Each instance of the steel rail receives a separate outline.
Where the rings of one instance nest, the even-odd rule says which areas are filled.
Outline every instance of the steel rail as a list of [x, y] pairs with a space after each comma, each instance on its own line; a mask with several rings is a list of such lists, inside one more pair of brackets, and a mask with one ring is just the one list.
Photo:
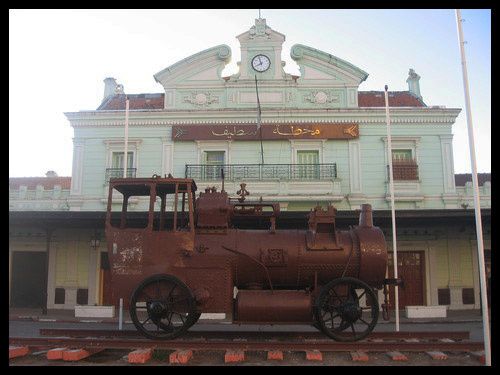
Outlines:
[[[285, 338], [304, 339], [322, 339], [331, 340], [321, 332], [309, 331], [288, 331], [282, 332], [260, 331], [193, 331], [186, 332], [184, 338], [202, 337], [206, 339], [213, 338], [222, 338], [229, 339], [236, 338], [281, 339]], [[401, 331], [397, 332], [393, 331], [387, 332], [372, 332], [367, 339], [408, 339], [412, 338], [431, 339], [438, 339], [445, 338], [459, 340], [468, 340], [471, 334], [467, 331]], [[143, 337], [137, 330], [116, 330], [76, 329], [54, 328], [49, 329], [41, 328], [39, 332], [41, 336], [58, 336], [81, 337]]]
[[444, 351], [458, 351], [463, 352], [484, 350], [484, 342], [448, 342], [438, 341], [423, 342], [391, 341], [385, 342], [381, 341], [373, 342], [362, 341], [358, 342], [345, 342], [308, 340], [294, 341], [258, 341], [228, 340], [176, 340], [164, 341], [141, 339], [80, 338], [55, 338], [9, 337], [9, 345], [38, 346], [45, 346], [83, 348], [130, 349], [147, 348], [181, 350], [239, 350], [256, 351], [271, 350], [294, 351], [317, 350], [327, 352], [341, 352], [362, 350], [370, 352], [397, 351], [407, 352]]

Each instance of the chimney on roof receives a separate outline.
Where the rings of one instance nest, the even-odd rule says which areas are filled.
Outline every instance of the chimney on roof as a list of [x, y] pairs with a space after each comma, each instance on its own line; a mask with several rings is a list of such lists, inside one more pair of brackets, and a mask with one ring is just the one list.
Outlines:
[[103, 101], [105, 100], [109, 97], [114, 95], [118, 85], [115, 78], [114, 78], [109, 77], [104, 79], [105, 86], [104, 90], [104, 94]]
[[55, 171], [51, 170], [50, 170], [46, 172], [46, 177], [58, 177], [57, 173]]
[[409, 91], [410, 92], [412, 93], [420, 99], [422, 99], [422, 97], [420, 93], [420, 89], [419, 84], [420, 76], [412, 69], [409, 70], [409, 75], [406, 81], [408, 83]]

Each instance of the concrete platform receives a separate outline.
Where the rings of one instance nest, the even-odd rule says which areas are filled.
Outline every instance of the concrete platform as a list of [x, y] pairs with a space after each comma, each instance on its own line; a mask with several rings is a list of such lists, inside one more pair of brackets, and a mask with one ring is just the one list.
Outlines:
[[[45, 315], [42, 313], [42, 309], [31, 309], [9, 308], [9, 320], [12, 321], [16, 320], [50, 322], [69, 322], [92, 323], [118, 323], [118, 311], [115, 310], [115, 317], [111, 318], [89, 318], [75, 317], [75, 310], [55, 310], [49, 309]], [[400, 324], [413, 323], [435, 323], [482, 322], [482, 315], [480, 309], [474, 310], [447, 310], [447, 316], [439, 318], [407, 318], [404, 310], [400, 310], [399, 315]], [[201, 319], [201, 317], [197, 324], [201, 324], [205, 323], [209, 324], [221, 322], [228, 324], [232, 323], [228, 320]], [[378, 324], [395, 323], [395, 317], [393, 310], [390, 315], [390, 320], [386, 321], [382, 319], [382, 315], [380, 313]], [[123, 323], [132, 323], [128, 311], [123, 311]]]

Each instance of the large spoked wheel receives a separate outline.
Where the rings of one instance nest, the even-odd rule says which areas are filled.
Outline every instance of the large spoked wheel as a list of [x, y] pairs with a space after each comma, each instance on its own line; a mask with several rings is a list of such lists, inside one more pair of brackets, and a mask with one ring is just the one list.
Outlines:
[[[355, 278], [346, 277], [333, 280], [324, 286], [317, 298], [315, 309], [316, 323], [318, 328], [330, 337], [338, 341], [347, 342], [360, 340], [369, 335], [374, 328], [378, 320], [379, 311], [377, 298], [372, 288], [367, 284]], [[366, 306], [361, 306], [360, 301], [365, 296]]]
[[196, 308], [195, 300], [191, 291], [184, 283], [175, 277], [170, 275], [155, 275], [144, 280], [136, 289], [132, 295], [130, 303], [130, 316], [136, 328], [147, 337], [154, 339], [172, 339], [178, 337], [189, 329], [198, 319], [200, 315]]

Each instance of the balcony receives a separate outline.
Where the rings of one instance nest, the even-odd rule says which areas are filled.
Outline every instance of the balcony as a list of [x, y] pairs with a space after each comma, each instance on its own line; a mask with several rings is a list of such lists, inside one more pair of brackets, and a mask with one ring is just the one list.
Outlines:
[[[123, 178], [124, 172], [124, 168], [107, 168], [106, 170], [105, 177], [105, 181], [106, 185], [109, 182], [110, 178]], [[135, 178], [136, 176], [136, 168], [127, 168], [127, 173], [126, 177], [129, 178]]]
[[[415, 160], [402, 160], [395, 159], [393, 162], [393, 175], [394, 181], [418, 181], [419, 179], [418, 166]], [[389, 180], [389, 166], [387, 166], [388, 176]]]
[[224, 170], [224, 179], [228, 181], [253, 180], [256, 181], [295, 181], [318, 180], [333, 180], [337, 178], [337, 171], [336, 164], [242, 164], [220, 165], [186, 165], [185, 174], [185, 178], [192, 178], [196, 181], [214, 181], [221, 180], [221, 170]]

